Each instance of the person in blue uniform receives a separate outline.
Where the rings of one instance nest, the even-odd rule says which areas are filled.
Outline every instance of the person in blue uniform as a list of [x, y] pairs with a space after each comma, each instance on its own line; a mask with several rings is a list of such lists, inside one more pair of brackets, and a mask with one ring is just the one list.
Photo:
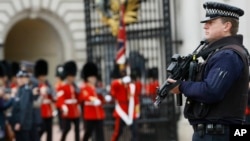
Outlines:
[[12, 112], [12, 116], [10, 120], [11, 120], [12, 126], [15, 132], [16, 141], [29, 141], [33, 140], [32, 137], [32, 133], [33, 113], [33, 109], [32, 111], [33, 105], [33, 95], [31, 87], [29, 85], [29, 75], [26, 71], [20, 70], [17, 75], [17, 82], [19, 87], [14, 101]]
[[[204, 23], [205, 37], [208, 43], [207, 48], [217, 48], [215, 51], [211, 52], [208, 56], [203, 58], [205, 60], [200, 67], [196, 80], [182, 82], [177, 87], [173, 88], [171, 92], [175, 94], [183, 93], [187, 98], [184, 110], [184, 116], [188, 119], [194, 130], [192, 141], [211, 141], [212, 138], [215, 141], [229, 141], [229, 125], [236, 124], [244, 124], [245, 116], [244, 114], [247, 103], [248, 81], [249, 70], [248, 67], [248, 53], [243, 44], [243, 36], [237, 34], [239, 23], [239, 17], [245, 13], [242, 9], [222, 3], [214, 2], [207, 2], [202, 5], [206, 11], [206, 19], [200, 22]], [[175, 83], [176, 81], [172, 79], [168, 79], [168, 82]]]

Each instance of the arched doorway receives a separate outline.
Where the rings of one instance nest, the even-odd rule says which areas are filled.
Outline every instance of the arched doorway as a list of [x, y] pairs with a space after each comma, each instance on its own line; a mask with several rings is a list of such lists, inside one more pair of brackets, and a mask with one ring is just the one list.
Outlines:
[[4, 51], [4, 57], [6, 60], [15, 61], [19, 61], [24, 60], [34, 62], [38, 59], [44, 59], [48, 61], [49, 67], [49, 79], [53, 84], [54, 80], [55, 68], [58, 63], [61, 63], [63, 56], [62, 57], [63, 52], [62, 48], [63, 44], [61, 39], [56, 30], [48, 23], [41, 19], [23, 19], [15, 24], [9, 31], [6, 37]]

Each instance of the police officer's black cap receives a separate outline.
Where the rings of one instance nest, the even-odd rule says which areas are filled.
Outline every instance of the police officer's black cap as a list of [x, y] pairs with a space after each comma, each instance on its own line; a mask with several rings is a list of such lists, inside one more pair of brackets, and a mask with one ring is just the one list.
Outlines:
[[17, 74], [16, 76], [19, 77], [29, 77], [30, 76], [28, 72], [24, 70], [20, 70]]
[[241, 9], [237, 7], [232, 6], [227, 4], [215, 2], [207, 2], [203, 4], [203, 7], [206, 11], [206, 18], [200, 22], [203, 23], [204, 23], [211, 20], [221, 17], [228, 17], [233, 18], [239, 20], [239, 17], [244, 15], [244, 11]]

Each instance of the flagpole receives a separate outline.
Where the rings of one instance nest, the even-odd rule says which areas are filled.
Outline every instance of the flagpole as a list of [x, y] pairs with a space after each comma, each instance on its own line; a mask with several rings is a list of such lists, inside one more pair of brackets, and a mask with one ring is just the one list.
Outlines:
[[117, 37], [117, 47], [116, 58], [116, 62], [119, 66], [119, 70], [122, 71], [126, 70], [126, 65], [125, 67], [126, 63], [126, 30], [124, 20], [124, 2], [122, 2], [119, 0], [120, 11], [119, 12], [119, 27]]

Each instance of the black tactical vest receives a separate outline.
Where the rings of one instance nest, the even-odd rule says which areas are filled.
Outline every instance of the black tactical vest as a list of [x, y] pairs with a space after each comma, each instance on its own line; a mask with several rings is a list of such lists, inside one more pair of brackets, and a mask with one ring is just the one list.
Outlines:
[[211, 105], [207, 117], [206, 115], [206, 119], [210, 119], [211, 120], [220, 118], [223, 119], [233, 119], [244, 120], [244, 115], [245, 109], [247, 105], [248, 93], [248, 84], [249, 80], [248, 75], [249, 75], [248, 58], [245, 51], [242, 46], [236, 45], [230, 45], [222, 48], [221, 50], [228, 49], [232, 50], [238, 54], [241, 58], [243, 62], [244, 66], [243, 70], [238, 80], [234, 82], [232, 86], [228, 91], [222, 101], [216, 104]]
[[[249, 64], [247, 51], [243, 48], [242, 43], [242, 36], [237, 35], [239, 36], [234, 37], [236, 36], [227, 37], [217, 42], [217, 45], [220, 44], [228, 43], [228, 45], [224, 46], [215, 52], [227, 49], [232, 50], [240, 56], [242, 61], [243, 61], [244, 66], [241, 74], [238, 80], [234, 82], [232, 86], [225, 95], [224, 99], [221, 101], [217, 103], [211, 104], [206, 104], [198, 102], [195, 101], [189, 98], [187, 98], [184, 110], [184, 116], [190, 120], [207, 120], [216, 122], [222, 120], [236, 120], [243, 121], [245, 120], [244, 115], [245, 109], [247, 105], [248, 94], [249, 70]], [[205, 67], [202, 67], [201, 72], [204, 72]]]

